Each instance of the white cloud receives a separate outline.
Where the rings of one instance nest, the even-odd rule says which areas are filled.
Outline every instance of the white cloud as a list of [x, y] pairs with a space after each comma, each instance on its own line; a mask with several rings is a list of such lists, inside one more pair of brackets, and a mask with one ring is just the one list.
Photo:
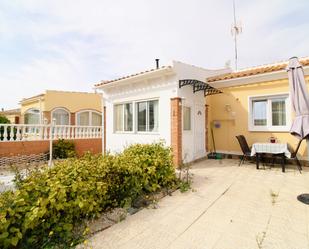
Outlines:
[[[0, 107], [15, 107], [19, 99], [50, 89], [77, 90], [90, 90], [95, 82], [102, 79], [107, 79], [153, 67], [155, 58], [161, 58], [161, 63], [165, 64], [174, 59], [210, 68], [223, 67], [226, 60], [233, 60], [233, 43], [230, 31], [232, 20], [232, 4], [230, 0], [219, 1], [191, 0], [148, 1], [136, 0], [127, 1], [123, 0], [108, 1], [96, 0], [85, 1], [69, 0], [47, 1], [34, 0], [14, 1], [7, 0], [0, 5], [0, 38], [15, 41], [14, 46], [22, 45], [25, 39], [35, 50], [26, 56], [22, 65], [16, 58], [16, 65], [12, 64], [10, 71], [2, 71], [1, 65], [6, 63], [5, 57], [0, 60], [0, 86], [8, 85], [9, 94], [2, 97]], [[239, 38], [239, 63], [241, 67], [265, 63], [285, 59], [293, 55], [308, 55], [307, 46], [309, 39], [305, 32], [309, 27], [307, 20], [300, 20], [297, 26], [290, 25], [284, 17], [294, 18], [289, 13], [306, 11], [307, 1], [298, 1], [292, 5], [287, 0], [271, 0], [250, 1], [238, 0], [237, 7], [238, 19], [242, 20], [244, 29]], [[17, 56], [12, 53], [11, 62]], [[286, 26], [280, 24], [285, 21]]]

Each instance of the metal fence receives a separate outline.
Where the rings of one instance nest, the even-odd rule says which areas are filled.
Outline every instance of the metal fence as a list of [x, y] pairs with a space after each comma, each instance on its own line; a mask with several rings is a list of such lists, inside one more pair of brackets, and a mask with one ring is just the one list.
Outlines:
[[48, 159], [48, 154], [44, 153], [39, 153], [41, 154], [22, 155], [7, 157], [0, 157], [0, 167], [8, 166], [13, 165], [24, 165], [35, 164], [46, 163]]

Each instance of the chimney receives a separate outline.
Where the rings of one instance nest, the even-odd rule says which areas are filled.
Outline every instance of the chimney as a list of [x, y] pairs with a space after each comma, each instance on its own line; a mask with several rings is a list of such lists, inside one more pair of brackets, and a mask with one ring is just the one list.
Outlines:
[[156, 69], [159, 69], [159, 59], [155, 59], [156, 63]]

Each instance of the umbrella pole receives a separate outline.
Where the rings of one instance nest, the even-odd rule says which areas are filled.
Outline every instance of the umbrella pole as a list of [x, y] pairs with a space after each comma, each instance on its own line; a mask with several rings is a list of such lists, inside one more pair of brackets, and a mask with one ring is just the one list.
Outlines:
[[309, 139], [307, 136], [306, 140], [307, 148], [307, 159], [309, 162]]

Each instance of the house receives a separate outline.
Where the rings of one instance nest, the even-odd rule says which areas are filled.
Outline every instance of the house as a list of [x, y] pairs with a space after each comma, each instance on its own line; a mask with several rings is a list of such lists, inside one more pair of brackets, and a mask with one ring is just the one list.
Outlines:
[[206, 156], [207, 149], [206, 132], [207, 111], [205, 105], [205, 96], [219, 93], [219, 91], [205, 83], [205, 79], [212, 76], [220, 75], [231, 72], [230, 68], [225, 68], [217, 70], [210, 70], [175, 61], [169, 66], [159, 67], [157, 60], [157, 68], [113, 80], [103, 81], [95, 85], [96, 89], [102, 91], [105, 105], [104, 117], [108, 116], [108, 120], [104, 118], [105, 126], [105, 150], [113, 152], [118, 152], [124, 149], [128, 145], [134, 143], [149, 143], [162, 140], [173, 149], [175, 165], [179, 165], [183, 162], [189, 162]]
[[50, 123], [51, 119], [55, 119], [56, 125], [71, 125], [94, 126], [100, 126], [102, 123], [102, 117], [101, 113], [102, 105], [102, 99], [100, 95], [96, 93], [80, 92], [57, 91], [53, 90], [47, 90], [46, 92], [29, 98], [26, 98], [20, 101], [21, 109], [21, 123], [28, 124], [42, 124], [45, 122]]
[[20, 120], [21, 112], [20, 114], [20, 110], [19, 108], [17, 109], [4, 110], [0, 111], [0, 116], [4, 116], [5, 117], [9, 120], [11, 124], [19, 124]]
[[[241, 134], [245, 135], [249, 144], [256, 142], [268, 142], [270, 137], [274, 137], [280, 142], [287, 142], [294, 148], [298, 142], [296, 138], [289, 133], [294, 114], [291, 109], [291, 102], [289, 92], [289, 87], [288, 76], [286, 69], [288, 61], [249, 68], [235, 72], [207, 78], [206, 82], [221, 90], [222, 94], [211, 96], [206, 100], [209, 107], [209, 114], [208, 125], [213, 128], [214, 139], [217, 151], [228, 154], [240, 154], [240, 148], [235, 136]], [[300, 61], [304, 68], [305, 78], [309, 89], [309, 57], [305, 58], [301, 58]], [[307, 159], [308, 155], [305, 142], [303, 142], [299, 152], [303, 159]]]

